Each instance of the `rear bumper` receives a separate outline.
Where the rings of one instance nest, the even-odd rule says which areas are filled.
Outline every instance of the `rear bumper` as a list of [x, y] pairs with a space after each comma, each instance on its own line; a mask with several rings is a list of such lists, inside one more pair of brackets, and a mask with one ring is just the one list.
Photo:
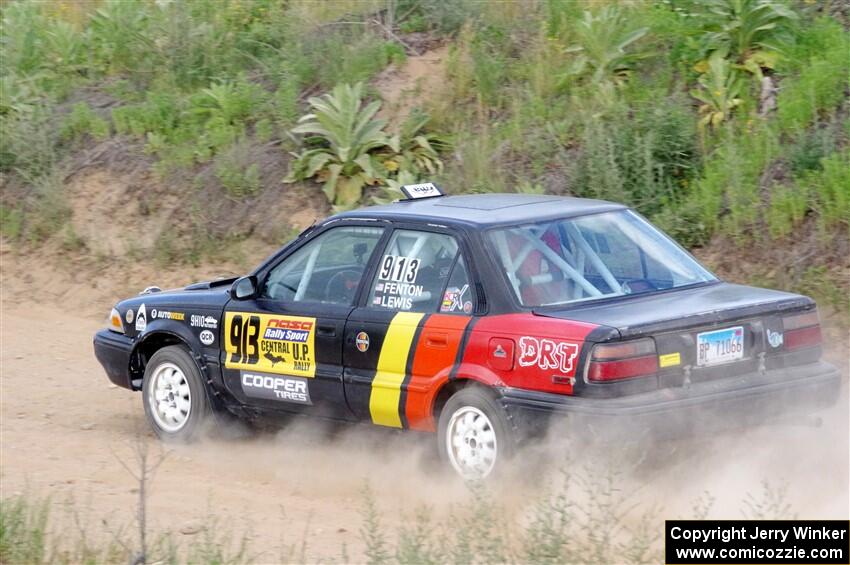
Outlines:
[[686, 387], [670, 388], [616, 398], [585, 398], [509, 388], [502, 389], [501, 401], [516, 429], [535, 431], [550, 416], [566, 416], [574, 423], [598, 430], [627, 427], [662, 436], [676, 436], [688, 433], [738, 425], [751, 425], [777, 416], [810, 413], [834, 404], [839, 394], [841, 379], [837, 370], [828, 363], [819, 362], [797, 367], [745, 374], [735, 377], [692, 384]]
[[129, 373], [129, 361], [134, 343], [132, 339], [124, 335], [108, 330], [101, 330], [94, 335], [94, 351], [96, 357], [103, 367], [110, 381], [118, 386], [129, 389], [133, 389]]

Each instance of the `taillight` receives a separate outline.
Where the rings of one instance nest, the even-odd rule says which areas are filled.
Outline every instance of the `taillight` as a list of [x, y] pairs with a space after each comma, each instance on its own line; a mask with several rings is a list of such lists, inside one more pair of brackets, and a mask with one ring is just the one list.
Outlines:
[[654, 340], [647, 338], [628, 342], [595, 345], [593, 349], [587, 374], [588, 380], [592, 382], [607, 382], [655, 374], [658, 369], [657, 353]]
[[790, 350], [820, 345], [822, 340], [818, 312], [816, 309], [805, 313], [788, 316], [783, 318], [784, 336], [784, 343], [785, 349]]

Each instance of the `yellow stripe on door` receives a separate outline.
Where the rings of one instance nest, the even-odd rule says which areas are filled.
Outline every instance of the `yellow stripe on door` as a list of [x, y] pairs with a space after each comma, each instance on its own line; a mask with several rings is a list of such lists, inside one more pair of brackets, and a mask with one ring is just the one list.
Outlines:
[[401, 394], [401, 386], [405, 376], [408, 358], [411, 353], [412, 344], [418, 325], [424, 314], [420, 313], [397, 313], [391, 321], [380, 352], [376, 374], [372, 384], [370, 399], [370, 414], [374, 424], [395, 427], [402, 427], [399, 415], [399, 405]]

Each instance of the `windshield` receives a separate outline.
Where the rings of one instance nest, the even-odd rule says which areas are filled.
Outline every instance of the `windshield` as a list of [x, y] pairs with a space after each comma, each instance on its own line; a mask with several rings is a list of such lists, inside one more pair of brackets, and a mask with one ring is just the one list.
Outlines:
[[666, 236], [632, 211], [624, 210], [494, 230], [488, 234], [498, 259], [518, 299], [524, 306], [531, 307], [564, 304], [585, 300], [629, 294], [647, 293], [715, 280], [714, 276]]

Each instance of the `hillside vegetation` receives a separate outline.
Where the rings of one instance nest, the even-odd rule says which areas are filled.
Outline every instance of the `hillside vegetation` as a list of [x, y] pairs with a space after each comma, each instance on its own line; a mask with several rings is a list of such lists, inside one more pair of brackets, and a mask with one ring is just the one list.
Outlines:
[[[0, 43], [0, 160], [3, 238], [26, 250], [50, 244], [80, 255], [95, 255], [97, 237], [80, 232], [68, 183], [95, 170], [113, 171], [132, 186], [121, 194], [136, 217], [163, 214], [165, 200], [179, 203], [148, 244], [124, 247], [123, 255], [175, 264], [217, 256], [239, 240], [275, 245], [296, 229], [293, 214], [306, 206], [316, 214], [395, 198], [400, 183], [433, 178], [453, 193], [497, 191], [578, 195], [629, 203], [730, 278], [809, 292], [850, 318], [850, 12], [844, 2], [805, 0], [669, 0], [662, 2], [542, 0], [495, 2], [424, 0], [350, 0], [322, 3], [294, 0], [107, 0], [86, 2], [55, 1], [3, 3]], [[439, 46], [449, 46], [441, 73], [411, 85], [414, 107], [403, 113], [383, 102], [376, 78], [401, 68], [409, 60]], [[119, 214], [109, 220], [132, 232], [134, 223]], [[100, 260], [121, 260], [119, 255], [96, 251]]]

